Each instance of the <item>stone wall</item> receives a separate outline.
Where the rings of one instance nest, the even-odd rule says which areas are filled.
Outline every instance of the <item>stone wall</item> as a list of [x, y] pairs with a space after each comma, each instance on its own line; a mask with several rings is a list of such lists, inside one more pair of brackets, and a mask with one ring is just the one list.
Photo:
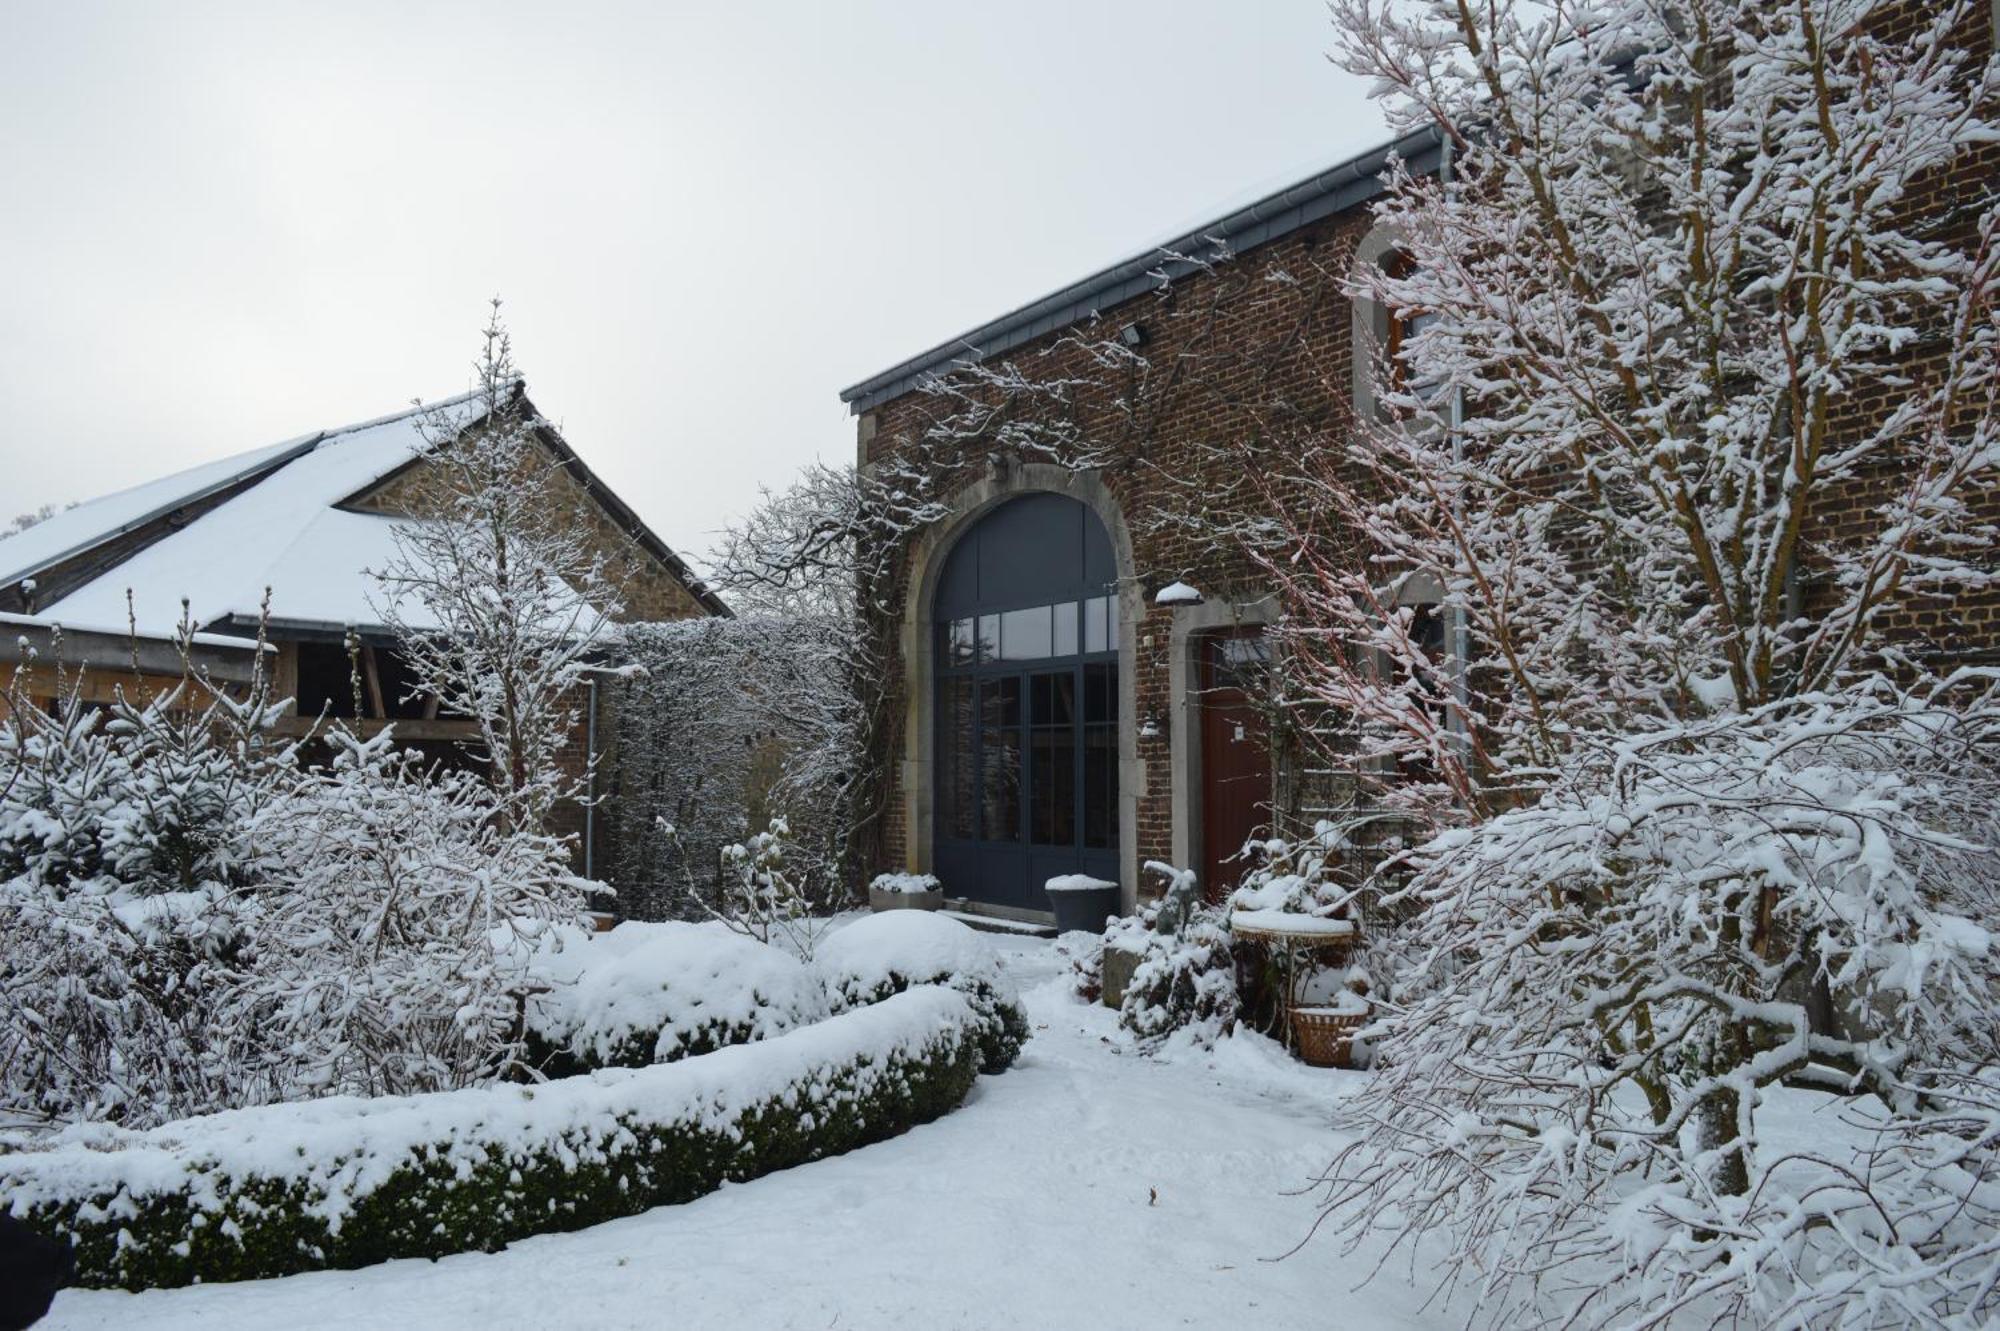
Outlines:
[[[553, 452], [545, 453], [549, 465], [542, 472], [548, 500], [570, 526], [587, 533], [594, 551], [604, 556], [608, 579], [624, 603], [619, 619], [629, 622], [656, 622], [711, 614], [691, 591], [681, 573], [650, 550], [615, 520], [593, 493]], [[422, 511], [424, 489], [429, 479], [428, 464], [420, 460], [400, 470], [350, 504], [354, 508], [379, 513], [408, 514]]]

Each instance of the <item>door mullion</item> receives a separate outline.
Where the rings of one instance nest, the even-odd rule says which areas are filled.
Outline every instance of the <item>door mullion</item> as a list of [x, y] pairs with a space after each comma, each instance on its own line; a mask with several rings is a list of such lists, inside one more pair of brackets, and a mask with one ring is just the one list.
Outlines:
[[1027, 854], [1033, 845], [1033, 803], [1035, 794], [1033, 781], [1035, 720], [1029, 674], [1024, 672], [1017, 677], [1020, 700], [1020, 719], [1017, 767], [1018, 781], [1022, 793], [1017, 811], [1018, 826], [1018, 842]]

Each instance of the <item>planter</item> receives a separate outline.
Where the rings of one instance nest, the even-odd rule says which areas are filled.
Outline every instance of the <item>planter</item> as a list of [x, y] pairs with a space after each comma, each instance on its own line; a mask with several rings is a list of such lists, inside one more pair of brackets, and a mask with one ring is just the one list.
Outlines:
[[1051, 902], [1058, 933], [1078, 931], [1101, 934], [1108, 918], [1117, 914], [1119, 909], [1120, 888], [1117, 884], [1079, 874], [1062, 876], [1048, 880], [1045, 889]]
[[1368, 1022], [1369, 1015], [1365, 1010], [1357, 1012], [1342, 1008], [1297, 1006], [1290, 1010], [1292, 1030], [1300, 1058], [1311, 1066], [1330, 1068], [1346, 1068], [1351, 1066], [1353, 1034]]
[[887, 890], [870, 886], [868, 894], [871, 911], [878, 912], [909, 909], [934, 911], [942, 908], [945, 894], [941, 888], [917, 892]]
[[617, 923], [617, 918], [612, 912], [604, 911], [586, 911], [585, 918], [589, 923], [591, 931], [599, 933], [607, 932], [614, 928]]

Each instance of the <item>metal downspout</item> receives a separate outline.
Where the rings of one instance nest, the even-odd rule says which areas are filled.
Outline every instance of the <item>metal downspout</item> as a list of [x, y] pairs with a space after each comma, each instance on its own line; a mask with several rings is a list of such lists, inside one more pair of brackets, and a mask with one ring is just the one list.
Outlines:
[[584, 809], [584, 878], [595, 879], [595, 853], [594, 833], [597, 796], [597, 758], [598, 681], [594, 675], [586, 680], [588, 693], [586, 743], [587, 779], [587, 797]]

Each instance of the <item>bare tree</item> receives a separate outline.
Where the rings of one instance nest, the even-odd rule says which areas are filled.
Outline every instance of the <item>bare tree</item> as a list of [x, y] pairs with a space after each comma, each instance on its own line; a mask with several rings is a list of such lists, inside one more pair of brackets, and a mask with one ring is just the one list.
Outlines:
[[427, 413], [421, 427], [425, 445], [413, 519], [395, 528], [396, 556], [380, 571], [376, 611], [397, 636], [423, 689], [436, 695], [442, 708], [475, 721], [511, 829], [540, 834], [555, 803], [584, 793], [588, 775], [562, 770], [557, 753], [576, 727], [578, 691], [620, 607], [603, 558], [557, 498], [568, 480], [563, 463], [540, 439], [540, 425], [525, 400], [496, 298], [476, 366], [479, 386], [468, 401]]

